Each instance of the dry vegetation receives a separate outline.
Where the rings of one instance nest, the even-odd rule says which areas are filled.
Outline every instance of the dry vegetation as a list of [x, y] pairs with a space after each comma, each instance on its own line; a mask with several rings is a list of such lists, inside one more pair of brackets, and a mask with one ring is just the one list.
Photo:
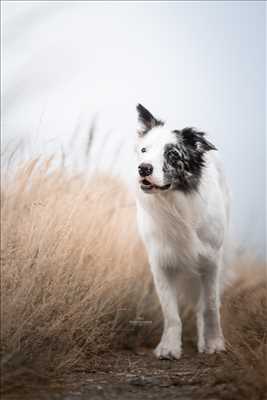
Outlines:
[[248, 258], [237, 265], [236, 269], [240, 277], [236, 283], [225, 292], [222, 309], [223, 326], [227, 344], [228, 351], [223, 356], [223, 367], [221, 371], [221, 375], [225, 381], [232, 381], [238, 386], [239, 399], [266, 399], [267, 387], [267, 297], [266, 272], [266, 266], [257, 264]]
[[[49, 161], [34, 160], [19, 168], [15, 176], [1, 187], [1, 216], [2, 220], [1, 239], [1, 360], [3, 387], [5, 391], [14, 390], [30, 381], [53, 379], [81, 369], [86, 371], [101, 366], [103, 354], [121, 348], [144, 345], [152, 346], [161, 331], [161, 315], [149, 273], [146, 257], [136, 231], [134, 202], [120, 183], [113, 179], [101, 176], [88, 180], [81, 176], [69, 177], [64, 169], [51, 169]], [[252, 261], [239, 265], [241, 280], [226, 292], [223, 304], [223, 314], [224, 328], [229, 350], [221, 359], [223, 367], [217, 379], [234, 382], [243, 399], [261, 399], [266, 388], [265, 364], [266, 346], [266, 293], [264, 269], [256, 267]], [[153, 324], [138, 326], [130, 322], [139, 318], [151, 320]]]

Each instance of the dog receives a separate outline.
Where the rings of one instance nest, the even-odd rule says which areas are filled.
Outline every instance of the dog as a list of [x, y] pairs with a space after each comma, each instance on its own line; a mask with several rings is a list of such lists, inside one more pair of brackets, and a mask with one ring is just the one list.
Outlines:
[[181, 130], [170, 130], [164, 122], [156, 118], [142, 105], [137, 104], [138, 122], [136, 152], [136, 199], [138, 228], [147, 252], [155, 286], [163, 313], [164, 325], [162, 337], [154, 352], [159, 359], [179, 359], [182, 351], [182, 324], [179, 312], [179, 296], [182, 295], [193, 306], [196, 313], [199, 352], [213, 353], [225, 350], [224, 338], [220, 318], [220, 289], [227, 250], [227, 241], [229, 221], [230, 198], [226, 180], [219, 160], [216, 154], [216, 147], [206, 138], [206, 134], [193, 128], [185, 128]]

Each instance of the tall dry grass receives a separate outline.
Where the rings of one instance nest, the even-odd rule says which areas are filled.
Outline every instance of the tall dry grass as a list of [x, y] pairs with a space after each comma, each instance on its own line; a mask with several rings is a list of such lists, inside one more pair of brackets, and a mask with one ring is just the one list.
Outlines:
[[63, 170], [50, 170], [50, 161], [43, 163], [36, 159], [20, 168], [15, 176], [2, 189], [1, 270], [2, 324], [2, 365], [4, 378], [13, 380], [13, 373], [36, 372], [41, 376], [61, 374], [77, 368], [88, 368], [95, 356], [109, 349], [114, 342], [114, 338], [122, 340], [130, 334], [135, 334], [135, 329], [131, 322], [147, 313], [148, 293], [151, 293], [151, 282], [145, 254], [136, 230], [134, 201], [129, 196], [122, 184], [113, 179], [101, 176], [88, 180], [79, 176], [69, 178]]
[[[121, 347], [139, 344], [154, 345], [161, 331], [161, 315], [148, 268], [146, 256], [136, 230], [134, 201], [120, 182], [104, 176], [96, 176], [88, 180], [83, 176], [69, 176], [64, 168], [52, 169], [50, 165], [51, 161], [42, 162], [36, 159], [20, 167], [12, 178], [4, 182], [1, 188], [1, 321], [1, 362], [3, 386], [6, 391], [25, 384], [29, 380], [54, 378], [80, 369], [89, 370], [102, 362], [104, 353]], [[238, 264], [240, 280], [226, 291], [222, 306], [223, 324], [229, 352], [221, 358], [222, 368], [219, 379], [235, 382], [244, 399], [257, 398], [249, 395], [264, 392], [266, 381], [266, 284], [264, 268], [256, 268], [254, 261], [248, 259]], [[141, 325], [131, 322], [141, 318], [153, 323]]]
[[267, 389], [267, 273], [266, 266], [262, 263], [256, 262], [253, 258], [246, 256], [234, 267], [237, 273], [238, 279], [234, 284], [227, 289], [223, 297], [222, 312], [223, 329], [227, 342], [227, 352], [222, 355], [222, 368], [219, 375], [219, 379], [225, 382], [232, 382], [236, 387], [236, 392], [235, 399], [261, 400], [266, 399]]

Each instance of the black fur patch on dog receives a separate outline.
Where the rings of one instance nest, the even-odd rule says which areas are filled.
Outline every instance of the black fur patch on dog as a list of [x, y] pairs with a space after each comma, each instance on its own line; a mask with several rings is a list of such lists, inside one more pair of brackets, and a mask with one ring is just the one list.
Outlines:
[[138, 132], [140, 136], [144, 135], [145, 134], [154, 127], [158, 126], [162, 126], [164, 125], [163, 121], [156, 119], [145, 107], [140, 104], [138, 104], [136, 108], [138, 113], [138, 119], [141, 126], [141, 128]]
[[174, 132], [177, 138], [177, 144], [166, 144], [164, 151], [164, 161], [163, 170], [166, 183], [167, 182], [172, 182], [172, 186], [173, 190], [180, 190], [185, 193], [189, 193], [198, 189], [198, 187], [203, 169], [205, 165], [204, 153], [210, 150], [217, 150], [215, 146], [206, 139], [204, 132], [200, 132], [192, 128], [185, 128], [181, 131], [175, 130]]

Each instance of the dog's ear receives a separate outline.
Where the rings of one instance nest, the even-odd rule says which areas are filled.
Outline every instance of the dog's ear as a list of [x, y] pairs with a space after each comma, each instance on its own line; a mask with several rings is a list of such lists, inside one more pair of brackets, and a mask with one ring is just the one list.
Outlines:
[[210, 141], [205, 138], [205, 134], [203, 132], [199, 132], [197, 135], [197, 143], [196, 141], [197, 146], [197, 150], [203, 153], [206, 151], [214, 150], [218, 150], [217, 149]]
[[208, 140], [206, 138], [202, 137], [199, 143], [199, 147], [200, 147], [202, 151], [217, 150], [218, 150], [217, 147], [213, 146], [215, 145], [213, 144]]
[[207, 151], [213, 150], [217, 150], [217, 149], [211, 142], [206, 139], [205, 134], [204, 132], [198, 131], [196, 129], [192, 128], [184, 128], [181, 132], [184, 141], [186, 145], [188, 145], [191, 147], [195, 148], [198, 152], [203, 153]]
[[136, 108], [137, 109], [138, 117], [138, 129], [137, 129], [139, 136], [143, 136], [145, 134], [151, 129], [156, 126], [164, 125], [162, 121], [156, 119], [145, 107], [140, 104], [138, 104]]
[[217, 148], [209, 141], [203, 136], [205, 135], [200, 135], [198, 138], [197, 143], [197, 147], [198, 151], [203, 152], [203, 153], [207, 151], [213, 150], [217, 150]]

